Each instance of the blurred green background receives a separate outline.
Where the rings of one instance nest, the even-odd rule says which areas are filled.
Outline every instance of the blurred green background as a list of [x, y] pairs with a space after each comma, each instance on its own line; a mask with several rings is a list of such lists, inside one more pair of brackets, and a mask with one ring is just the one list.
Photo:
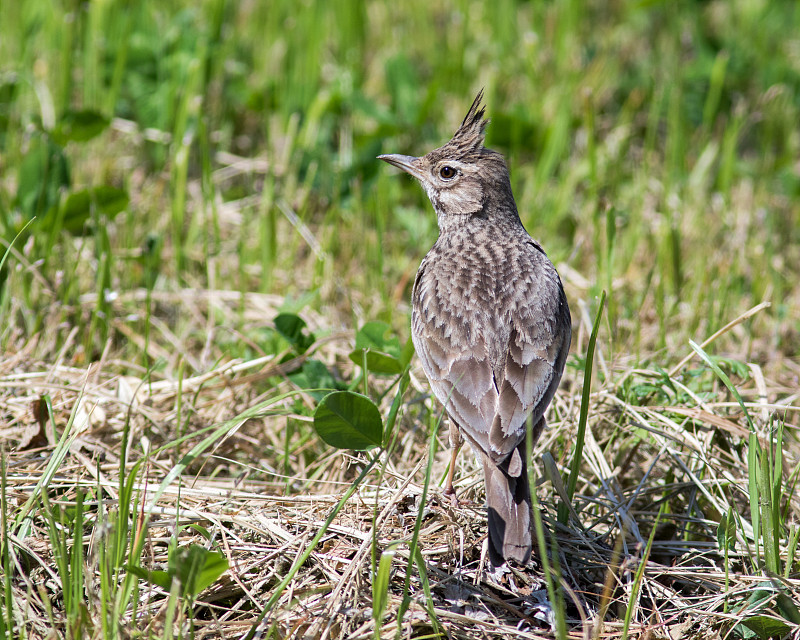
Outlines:
[[[484, 86], [490, 122], [487, 144], [507, 155], [522, 220], [560, 268], [577, 321], [582, 313], [575, 300], [591, 301], [604, 288], [610, 293], [609, 338], [617, 354], [669, 359], [692, 336], [705, 337], [760, 301], [772, 301], [769, 317], [757, 320], [745, 350], [759, 354], [797, 354], [800, 307], [800, 13], [795, 2], [756, 1], [477, 2], [289, 1], [57, 1], [2, 2], [0, 50], [0, 235], [7, 246], [20, 233], [2, 277], [2, 347], [14, 351], [24, 338], [46, 329], [56, 336], [39, 355], [64, 343], [67, 330], [78, 327], [78, 348], [90, 359], [109, 340], [132, 363], [144, 362], [142, 347], [124, 336], [148, 331], [149, 317], [160, 316], [182, 342], [203, 346], [197, 325], [166, 308], [142, 307], [142, 297], [115, 304], [124, 293], [207, 289], [279, 294], [291, 308], [311, 307], [340, 327], [380, 318], [407, 336], [409, 286], [418, 263], [436, 237], [435, 218], [420, 188], [374, 159], [382, 151], [421, 155], [452, 136], [477, 91]], [[234, 328], [255, 341], [260, 334], [243, 320]], [[232, 337], [220, 352], [239, 354], [242, 342]], [[741, 337], [732, 336], [728, 348], [741, 349]]]

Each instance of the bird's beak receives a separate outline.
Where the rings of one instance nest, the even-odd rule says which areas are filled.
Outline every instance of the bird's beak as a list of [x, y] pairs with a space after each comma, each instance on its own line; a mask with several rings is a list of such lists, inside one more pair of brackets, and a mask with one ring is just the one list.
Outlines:
[[422, 180], [423, 176], [417, 164], [419, 158], [411, 156], [407, 156], [398, 154], [386, 154], [376, 157], [408, 173], [415, 178]]

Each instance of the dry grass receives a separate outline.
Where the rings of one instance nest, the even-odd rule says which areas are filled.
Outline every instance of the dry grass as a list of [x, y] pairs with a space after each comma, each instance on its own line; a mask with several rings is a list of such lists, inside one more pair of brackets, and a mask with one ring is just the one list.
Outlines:
[[[118, 509], [121, 438], [128, 435], [128, 471], [135, 461], [147, 458], [135, 481], [140, 507], [137, 523], [146, 539], [141, 563], [148, 568], [164, 567], [169, 539], [221, 549], [231, 569], [195, 602], [192, 614], [176, 622], [194, 625], [195, 637], [238, 637], [249, 630], [262, 608], [365, 463], [365, 456], [329, 450], [302, 428], [313, 400], [301, 391], [250, 415], [246, 410], [293, 387], [285, 376], [302, 364], [303, 357], [281, 361], [283, 353], [239, 362], [214, 351], [213, 340], [201, 340], [211, 309], [220, 317], [240, 312], [255, 322], [274, 316], [281, 301], [271, 296], [210, 291], [189, 291], [155, 298], [173, 316], [197, 321], [178, 338], [164, 324], [149, 344], [151, 355], [214, 363], [202, 373], [183, 378], [132, 376], [128, 364], [116, 361], [112, 344], [88, 368], [70, 360], [66, 346], [48, 363], [31, 359], [48, 345], [21, 342], [0, 368], [0, 400], [9, 518], [33, 494], [62, 431], [71, 420], [69, 449], [47, 488], [53, 504], [74, 505], [78, 489], [87, 493], [86, 577], [88, 628], [100, 629], [98, 553], [107, 533], [98, 524], [99, 500], [107, 511]], [[661, 638], [715, 637], [737, 620], [736, 608], [766, 577], [752, 570], [752, 539], [748, 537], [746, 427], [723, 386], [712, 384], [699, 395], [685, 386], [687, 368], [677, 367], [669, 379], [696, 399], [694, 404], [630, 403], [624, 389], [630, 380], [664, 380], [664, 371], [628, 368], [607, 360], [600, 342], [600, 380], [593, 391], [577, 499], [568, 525], [554, 521], [560, 478], [542, 481], [538, 490], [551, 548], [556, 549], [571, 637], [618, 637], [627, 607], [633, 607], [630, 634]], [[426, 390], [417, 374], [406, 397], [400, 442], [356, 490], [261, 625], [276, 637], [367, 638], [376, 634], [371, 608], [373, 550], [395, 549], [387, 609], [380, 636], [423, 636], [434, 630], [417, 569], [408, 574], [408, 551], [425, 482], [425, 430], [420, 428], [418, 405]], [[468, 453], [459, 457], [458, 488], [468, 503], [455, 507], [434, 487], [424, 508], [419, 538], [438, 624], [453, 638], [549, 637], [553, 616], [537, 556], [528, 570], [488, 574], [484, 549], [486, 525], [479, 468]], [[28, 537], [10, 537], [19, 571], [12, 579], [13, 597], [27, 618], [21, 626], [29, 637], [43, 637], [66, 624], [59, 610], [62, 590], [41, 508], [36, 507]], [[799, 408], [795, 373], [789, 366], [773, 378], [751, 364], [752, 377], [740, 390], [766, 444], [769, 421], [776, 417], [796, 428]], [[549, 451], [562, 457], [557, 463], [547, 454], [539, 472], [566, 467], [578, 420], [581, 372], [570, 367], [535, 457]], [[142, 583], [135, 622], [124, 614], [119, 623], [139, 629], [146, 636], [162, 636], [169, 593]], [[232, 420], [236, 423], [159, 495], [158, 486], [185, 453], [201, 439], [198, 430]], [[351, 334], [338, 331], [317, 342], [309, 352], [350, 377]], [[727, 570], [716, 541], [719, 518], [731, 508], [743, 517]], [[793, 432], [784, 446], [784, 469], [796, 479], [798, 448]], [[117, 318], [142, 301], [134, 291], [114, 301]], [[800, 601], [800, 580], [791, 572], [779, 581], [786, 593]], [[432, 474], [436, 481], [444, 475], [447, 454], [441, 441]], [[410, 609], [397, 627], [405, 579], [410, 580]], [[783, 507], [795, 529], [800, 505], [794, 493]], [[47, 395], [53, 407], [52, 423], [43, 415], [40, 400]], [[307, 314], [310, 327], [323, 334], [325, 319]], [[127, 328], [124, 338], [143, 345], [144, 337]], [[645, 556], [646, 564], [634, 598], [635, 574]], [[582, 323], [576, 344], [583, 349], [586, 326]], [[207, 539], [188, 524], [210, 531]], [[656, 524], [660, 505], [668, 506]]]
[[[800, 504], [796, 489], [800, 467], [800, 164], [800, 57], [798, 13], [790, 3], [712, 0], [708, 2], [500, 2], [361, 2], [121, 2], [61, 3], [28, 0], [0, 5], [0, 126], [0, 255], [27, 223], [0, 273], [0, 441], [3, 453], [0, 565], [0, 638], [171, 638], [175, 637], [344, 638], [386, 637], [519, 638], [559, 636], [559, 603], [568, 622], [561, 638], [800, 638]], [[381, 319], [405, 342], [413, 273], [437, 232], [425, 195], [409, 180], [399, 180], [373, 159], [381, 152], [423, 153], [448, 138], [481, 85], [492, 117], [488, 143], [507, 156], [521, 216], [560, 269], [576, 327], [566, 373], [534, 457], [546, 547], [525, 570], [489, 574], [484, 557], [486, 527], [481, 470], [466, 450], [458, 460], [459, 507], [440, 495], [448, 458], [445, 430], [431, 436], [440, 411], [415, 363], [401, 399], [395, 379], [362, 374], [349, 358], [358, 327]], [[388, 449], [357, 454], [330, 448], [315, 434], [312, 415], [322, 395], [300, 379], [312, 362], [328, 375], [325, 385], [365, 390], [386, 419], [396, 398], [399, 417]], [[176, 580], [166, 589], [136, 578], [135, 570], [165, 570], [192, 544], [222, 554], [230, 568], [194, 599]], [[609, 293], [596, 353], [582, 460], [575, 459], [588, 338], [601, 290]], [[315, 337], [310, 349], [292, 349], [273, 327], [278, 312], [300, 313]], [[121, 211], [74, 205], [97, 187], [118, 189], [128, 201]], [[763, 532], [754, 533], [753, 509], [775, 515], [775, 558], [766, 558]], [[569, 518], [557, 519], [572, 468], [579, 479]], [[781, 426], [783, 447], [759, 460], [751, 452], [770, 449]], [[691, 338], [711, 356], [705, 361], [688, 345]]]

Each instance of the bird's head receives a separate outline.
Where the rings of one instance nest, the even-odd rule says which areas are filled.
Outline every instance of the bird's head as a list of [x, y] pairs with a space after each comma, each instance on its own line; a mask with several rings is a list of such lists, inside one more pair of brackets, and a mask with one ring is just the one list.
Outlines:
[[498, 153], [484, 147], [485, 129], [488, 122], [484, 117], [485, 109], [481, 104], [484, 93], [480, 90], [461, 125], [448, 143], [420, 157], [391, 154], [380, 155], [379, 158], [403, 170], [419, 180], [426, 192], [439, 218], [440, 227], [448, 224], [448, 218], [455, 216], [489, 215], [492, 209], [516, 210], [511, 192], [508, 170], [502, 156]]

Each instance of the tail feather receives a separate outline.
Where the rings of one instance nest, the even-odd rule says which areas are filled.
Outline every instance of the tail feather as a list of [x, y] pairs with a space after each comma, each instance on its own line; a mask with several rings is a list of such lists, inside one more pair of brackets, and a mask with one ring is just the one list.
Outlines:
[[499, 566], [506, 560], [512, 559], [522, 564], [526, 564], [530, 557], [532, 548], [531, 527], [532, 504], [527, 469], [526, 443], [523, 441], [511, 455], [499, 465], [494, 462], [486, 455], [482, 455], [484, 469], [488, 515], [489, 558], [493, 566]]

